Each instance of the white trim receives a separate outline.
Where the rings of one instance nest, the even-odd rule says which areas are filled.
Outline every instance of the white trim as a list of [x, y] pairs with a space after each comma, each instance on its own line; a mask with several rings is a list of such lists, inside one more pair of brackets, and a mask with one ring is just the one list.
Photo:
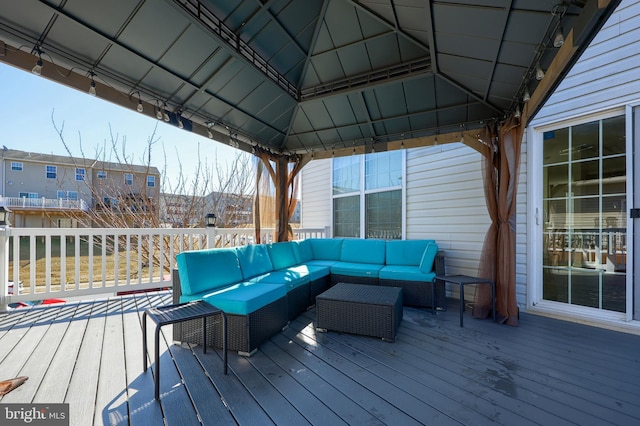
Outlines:
[[[626, 108], [626, 133], [626, 168], [627, 198], [626, 196], [627, 211], [634, 207], [634, 155], [634, 113], [633, 115], [634, 106], [628, 105]], [[627, 297], [626, 304], [626, 321], [630, 322], [633, 318], [633, 302], [635, 298], [634, 291], [634, 243], [634, 229], [633, 225], [634, 221], [630, 218], [630, 214], [627, 213], [627, 244], [626, 267], [626, 293]]]
[[[632, 321], [633, 281], [633, 272], [627, 269], [626, 278], [626, 314], [601, 309], [597, 309], [544, 300], [542, 292], [542, 284], [543, 275], [541, 271], [542, 259], [542, 228], [544, 224], [543, 193], [543, 186], [541, 173], [542, 165], [543, 134], [547, 131], [606, 119], [618, 116], [625, 116], [626, 136], [627, 186], [627, 205], [630, 207], [629, 200], [633, 193], [633, 187], [629, 185], [632, 174], [631, 164], [633, 149], [633, 122], [629, 117], [631, 104], [623, 107], [609, 108], [583, 115], [537, 125], [531, 125], [527, 128], [528, 158], [527, 169], [528, 177], [528, 207], [527, 211], [529, 223], [528, 230], [531, 251], [529, 255], [530, 262], [527, 266], [527, 273], [529, 284], [527, 291], [527, 309], [534, 313], [555, 314], [568, 317], [578, 322], [607, 324], [634, 323], [633, 328], [637, 328], [640, 335], [640, 322]], [[627, 238], [632, 235], [630, 225], [631, 220], [627, 218]], [[632, 254], [627, 243], [627, 259], [633, 259]]]

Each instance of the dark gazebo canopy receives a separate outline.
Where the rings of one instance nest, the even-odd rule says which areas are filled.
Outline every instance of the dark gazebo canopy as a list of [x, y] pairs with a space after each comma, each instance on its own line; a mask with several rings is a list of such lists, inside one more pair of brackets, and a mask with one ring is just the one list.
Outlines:
[[[460, 139], [460, 133], [518, 113], [532, 116], [620, 1], [500, 0], [128, 0], [4, 0], [0, 6], [0, 60], [29, 71], [41, 60], [41, 75], [87, 92], [94, 82], [97, 96], [135, 110], [141, 104], [142, 112], [197, 133], [249, 151], [256, 146], [272, 154], [312, 154], [319, 156], [349, 152], [392, 148], [398, 140], [405, 146], [429, 145], [439, 136], [442, 142]], [[540, 81], [535, 74], [546, 73]]]
[[[0, 60], [82, 90], [91, 90], [95, 95], [247, 151], [255, 151], [276, 188], [277, 241], [288, 240], [287, 224], [295, 206], [295, 176], [310, 158], [420, 146], [463, 140], [482, 154], [488, 212], [492, 222], [481, 253], [481, 275], [495, 281], [499, 317], [510, 326], [519, 324], [515, 285], [515, 232], [509, 224], [514, 215], [522, 131], [617, 6], [620, 0], [214, 0], [3, 0], [0, 7]], [[491, 294], [478, 294], [475, 315], [485, 316]], [[256, 239], [259, 243], [259, 223], [256, 219]], [[254, 210], [259, 219], [259, 203]]]

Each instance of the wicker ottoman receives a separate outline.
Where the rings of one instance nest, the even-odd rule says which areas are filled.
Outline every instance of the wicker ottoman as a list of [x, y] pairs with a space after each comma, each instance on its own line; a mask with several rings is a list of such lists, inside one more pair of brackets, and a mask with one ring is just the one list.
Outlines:
[[318, 331], [325, 331], [329, 330], [378, 337], [391, 342], [395, 341], [396, 334], [403, 315], [402, 298], [402, 289], [397, 287], [342, 283], [339, 283], [316, 297], [316, 310], [317, 316], [316, 327]]

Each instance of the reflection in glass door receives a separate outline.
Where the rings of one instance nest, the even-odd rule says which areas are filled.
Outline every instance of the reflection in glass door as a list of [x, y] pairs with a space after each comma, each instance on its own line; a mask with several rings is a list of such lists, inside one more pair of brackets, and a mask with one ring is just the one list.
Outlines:
[[613, 311], [626, 312], [626, 251], [627, 243], [626, 220], [626, 161], [625, 116], [611, 118], [546, 132], [543, 139], [543, 203], [545, 211], [545, 227], [543, 234], [543, 299]]

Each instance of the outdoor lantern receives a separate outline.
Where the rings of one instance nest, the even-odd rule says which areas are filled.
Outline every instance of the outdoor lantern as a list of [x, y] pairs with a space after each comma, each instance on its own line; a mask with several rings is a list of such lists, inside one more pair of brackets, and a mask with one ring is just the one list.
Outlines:
[[4, 226], [8, 224], [8, 215], [11, 211], [3, 206], [0, 206], [0, 226]]
[[210, 213], [206, 215], [206, 226], [209, 227], [215, 227], [216, 223], [216, 215], [212, 213]]

